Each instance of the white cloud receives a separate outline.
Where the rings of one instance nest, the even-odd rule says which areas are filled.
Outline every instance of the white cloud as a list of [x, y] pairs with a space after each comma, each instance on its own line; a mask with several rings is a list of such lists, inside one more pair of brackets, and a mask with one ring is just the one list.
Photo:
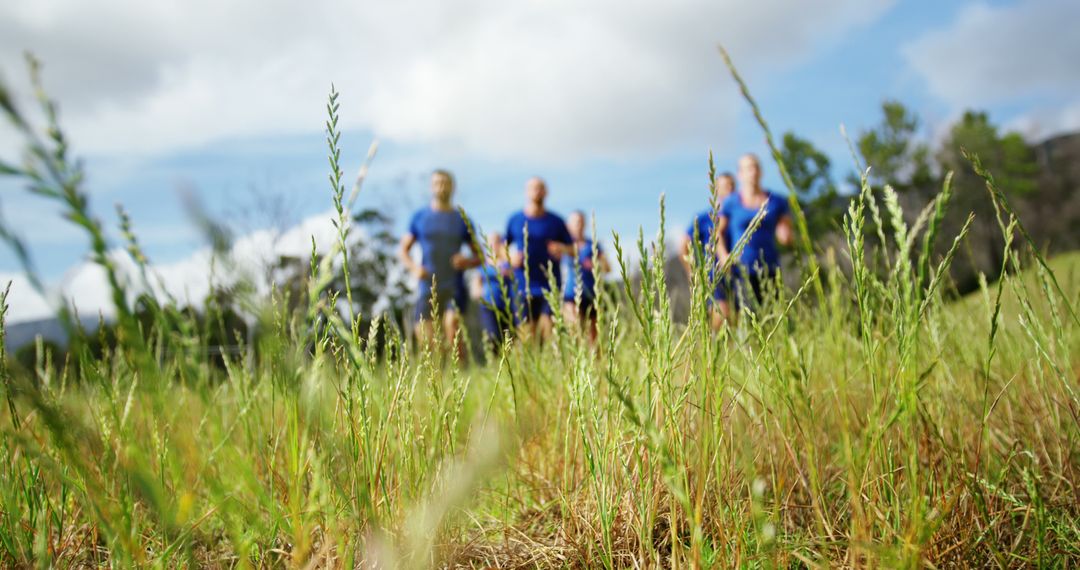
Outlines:
[[[337, 239], [332, 220], [336, 214], [328, 211], [305, 219], [297, 225], [279, 234], [269, 230], [260, 230], [240, 237], [233, 243], [230, 256], [233, 266], [227, 268], [220, 258], [215, 260], [210, 248], [204, 248], [177, 262], [156, 264], [151, 267], [150, 284], [160, 294], [159, 282], [181, 304], [200, 305], [214, 285], [231, 283], [240, 273], [252, 277], [257, 288], [265, 293], [270, 285], [259, 280], [266, 267], [282, 255], [305, 258], [310, 254], [313, 238], [318, 252], [326, 252]], [[12, 323], [49, 317], [60, 300], [65, 299], [74, 304], [81, 316], [102, 314], [109, 318], [115, 315], [110, 289], [103, 270], [98, 265], [85, 261], [71, 268], [47, 293], [55, 298], [48, 301], [37, 293], [22, 274], [0, 274], [0, 288], [12, 281], [7, 321]], [[125, 252], [116, 249], [111, 255], [120, 276], [127, 283], [137, 283], [137, 268]], [[352, 236], [361, 236], [361, 228], [353, 227]]]
[[1005, 5], [976, 4], [965, 8], [948, 27], [924, 35], [902, 49], [907, 61], [926, 82], [931, 92], [956, 107], [981, 106], [1015, 102], [1032, 98], [1053, 101], [1014, 121], [1015, 125], [1033, 137], [1080, 126], [1080, 98], [1075, 95], [1080, 89], [1080, 36], [1075, 30], [1080, 18], [1080, 3], [1073, 0], [1029, 0]]
[[8, 308], [5, 320], [10, 323], [40, 318], [51, 314], [50, 305], [34, 289], [28, 280], [21, 273], [0, 273], [0, 289], [10, 287], [6, 301]]
[[1018, 132], [1030, 140], [1036, 140], [1063, 133], [1080, 131], [1080, 97], [1063, 107], [1037, 109], [1014, 119], [1005, 125], [1008, 130]]
[[348, 126], [369, 128], [396, 140], [442, 144], [491, 156], [553, 161], [573, 157], [619, 157], [715, 139], [740, 108], [714, 46], [725, 43], [745, 70], [756, 70], [806, 57], [819, 44], [878, 16], [896, 0], [765, 1], [756, 3], [679, 0], [664, 3], [556, 0], [465, 0], [459, 1], [405, 0], [384, 3], [215, 1], [40, 0], [5, 3], [0, 9], [0, 65], [11, 76], [21, 49], [31, 48], [45, 60], [47, 84], [64, 105], [65, 119], [79, 148], [98, 152], [137, 153], [166, 151], [225, 137], [315, 131], [322, 125], [324, 97], [332, 80], [343, 93], [343, 113]]

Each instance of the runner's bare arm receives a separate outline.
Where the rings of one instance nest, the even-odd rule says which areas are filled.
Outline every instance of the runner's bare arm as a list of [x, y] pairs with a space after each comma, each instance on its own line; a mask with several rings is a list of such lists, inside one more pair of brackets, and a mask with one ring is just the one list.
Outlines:
[[471, 241], [467, 243], [472, 254], [471, 256], [465, 256], [459, 253], [455, 254], [452, 260], [453, 265], [455, 269], [461, 271], [477, 267], [483, 264], [483, 257], [477, 245]]
[[718, 259], [721, 264], [725, 263], [729, 254], [728, 248], [723, 239], [719, 239], [719, 236], [723, 236], [727, 229], [729, 221], [726, 215], [721, 214], [717, 218], [713, 236], [714, 235], [718, 237], [716, 240], [716, 251]]
[[416, 241], [416, 237], [412, 233], [407, 233], [400, 239], [398, 255], [402, 264], [409, 273], [419, 279], [423, 279], [427, 277], [427, 271], [420, 265], [415, 262], [410, 254], [410, 250]]
[[790, 215], [785, 215], [778, 221], [776, 229], [776, 239], [779, 244], [785, 246], [790, 246], [793, 241], [793, 236], [792, 221]]

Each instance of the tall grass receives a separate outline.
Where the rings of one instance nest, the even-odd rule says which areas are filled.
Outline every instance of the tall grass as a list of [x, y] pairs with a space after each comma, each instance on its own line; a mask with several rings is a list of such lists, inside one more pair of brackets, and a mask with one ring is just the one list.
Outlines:
[[[1080, 259], [1040, 260], [1035, 271], [1021, 274], [1019, 254], [1007, 246], [1005, 278], [969, 299], [946, 303], [942, 281], [967, 225], [943, 258], [932, 257], [937, 229], [949, 203], [949, 187], [910, 228], [890, 191], [881, 209], [865, 180], [846, 213], [844, 258], [811, 255], [795, 291], [774, 284], [771, 300], [718, 333], [712, 331], [705, 303], [711, 289], [705, 263], [697, 261], [690, 321], [673, 321], [664, 274], [664, 228], [653, 243], [638, 234], [634, 270], [620, 235], [612, 238], [625, 289], [600, 298], [599, 342], [591, 347], [558, 316], [551, 344], [511, 343], [490, 350], [487, 364], [460, 362], [431, 347], [415, 347], [386, 321], [342, 311], [336, 292], [326, 290], [333, 273], [347, 265], [348, 220], [360, 186], [345, 200], [336, 93], [330, 94], [327, 127], [331, 189], [340, 230], [333, 254], [313, 261], [306, 303], [297, 313], [276, 293], [260, 308], [260, 343], [214, 367], [206, 355], [208, 334], [157, 298], [152, 331], [124, 311], [134, 294], [122, 279], [111, 280], [123, 332], [115, 348], [98, 357], [77, 345], [66, 362], [39, 361], [32, 371], [0, 365], [7, 406], [0, 414], [0, 564], [7, 566], [141, 565], [164, 566], [513, 567], [1066, 566], [1080, 559], [1077, 372], [1080, 325], [1072, 316], [1080, 285]], [[29, 161], [3, 170], [27, 181], [34, 192], [67, 205], [70, 217], [90, 235], [93, 257], [108, 268], [111, 252], [69, 158], [53, 104], [43, 96], [50, 136], [40, 138], [7, 96], [0, 99], [11, 123], [28, 136]], [[1009, 243], [1021, 226], [987, 175]], [[149, 271], [128, 216], [122, 216], [126, 247], [144, 273]], [[892, 231], [893, 251], [868, 252], [864, 235]], [[372, 318], [371, 339], [360, 338], [358, 320]], [[386, 347], [371, 341], [384, 328]], [[28, 248], [18, 249], [32, 272]]]

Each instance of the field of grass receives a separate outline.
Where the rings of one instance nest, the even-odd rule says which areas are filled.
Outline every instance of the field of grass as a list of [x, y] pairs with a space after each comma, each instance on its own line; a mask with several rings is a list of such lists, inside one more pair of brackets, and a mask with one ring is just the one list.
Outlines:
[[[802, 268], [802, 284], [719, 334], [709, 330], [702, 270], [694, 281], [690, 322], [672, 321], [663, 273], [664, 248], [640, 241], [636, 246], [641, 286], [602, 298], [599, 346], [591, 347], [560, 322], [548, 347], [508, 344], [485, 364], [457, 362], [438, 351], [415, 350], [389, 327], [385, 346], [359, 334], [361, 316], [341, 315], [322, 287], [332, 262], [314, 268], [304, 311], [288, 312], [280, 299], [262, 307], [260, 344], [217, 365], [205, 353], [207, 331], [163, 309], [148, 329], [129, 314], [123, 285], [117, 280], [119, 344], [99, 359], [78, 351], [65, 364], [42, 360], [30, 375], [1, 368], [6, 404], [0, 417], [0, 566], [240, 566], [425, 568], [433, 566], [575, 568], [884, 566], [888, 567], [1069, 566], [1080, 562], [1080, 319], [1080, 255], [1061, 257], [1048, 264], [1023, 247], [1006, 256], [1010, 276], [963, 300], [946, 301], [944, 280], [949, 258], [934, 258], [924, 240], [951, 242], [956, 236], [936, 236], [936, 211], [908, 230], [894, 200], [863, 190], [848, 211], [848, 248]], [[42, 185], [93, 238], [95, 256], [108, 268], [100, 227], [90, 215], [57, 133], [39, 155], [55, 168], [37, 170]], [[334, 199], [340, 213], [351, 209], [336, 163], [335, 125], [330, 125]], [[1003, 231], [1021, 245], [1024, 233], [1003, 208]]]

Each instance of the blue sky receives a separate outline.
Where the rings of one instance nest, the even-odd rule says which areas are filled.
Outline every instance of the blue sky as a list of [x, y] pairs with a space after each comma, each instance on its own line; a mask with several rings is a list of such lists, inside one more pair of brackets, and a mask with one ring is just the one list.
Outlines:
[[[683, 1], [648, 8], [609, 2], [462, 2], [458, 11], [420, 0], [390, 6], [317, 2], [303, 12], [270, 3], [250, 22], [243, 5], [217, 13], [209, 0], [154, 8], [124, 0], [106, 0], [93, 11], [72, 0], [0, 6], [0, 74], [17, 88], [23, 83], [18, 53], [29, 48], [46, 61], [46, 83], [60, 101], [77, 150], [85, 157], [93, 209], [115, 228], [114, 203], [124, 203], [149, 254], [157, 265], [184, 264], [205, 244], [185, 215], [180, 190], [196, 194], [208, 210], [244, 235], [268, 224], [256, 202], [277, 202], [290, 226], [326, 212], [331, 205], [321, 115], [331, 81], [341, 90], [346, 174], [351, 177], [375, 137], [381, 145], [361, 201], [392, 213], [402, 226], [410, 210], [426, 202], [428, 172], [447, 167], [458, 177], [458, 200], [484, 228], [497, 229], [521, 203], [525, 179], [536, 174], [549, 180], [551, 209], [594, 211], [605, 242], [613, 229], [632, 242], [640, 225], [651, 238], [658, 228], [657, 200], [666, 193], [669, 231], [678, 231], [706, 201], [706, 153], [712, 147], [720, 169], [733, 169], [737, 155], [748, 150], [766, 156], [762, 135], [712, 46], [725, 42], [745, 75], [776, 136], [792, 129], [831, 154], [837, 180], [852, 169], [839, 124], [854, 134], [877, 123], [883, 99], [898, 99], [921, 114], [924, 137], [932, 141], [967, 107], [987, 108], [995, 120], [1035, 138], [1080, 127], [1079, 73], [1080, 43], [1072, 29], [1080, 14], [1073, 1], [1037, 0], [1010, 2], [853, 1], [730, 3]], [[58, 216], [55, 207], [7, 182], [0, 182], [0, 206], [5, 223], [27, 239], [43, 275], [78, 301], [86, 239]], [[20, 283], [15, 256], [0, 250], [0, 278], [16, 280], [12, 319], [31, 318], [45, 310]], [[16, 143], [6, 127], [0, 131], [0, 153], [11, 160]], [[775, 169], [766, 167], [766, 185], [781, 189]]]

